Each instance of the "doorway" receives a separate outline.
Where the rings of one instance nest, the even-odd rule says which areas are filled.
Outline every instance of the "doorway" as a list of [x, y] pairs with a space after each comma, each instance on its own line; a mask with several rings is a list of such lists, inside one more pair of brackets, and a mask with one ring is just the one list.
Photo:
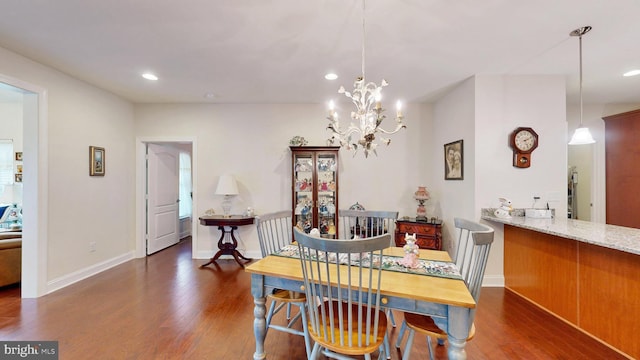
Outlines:
[[22, 178], [22, 204], [23, 214], [22, 225], [21, 298], [35, 298], [46, 294], [47, 248], [48, 220], [47, 210], [48, 196], [48, 180], [47, 167], [38, 165], [47, 163], [47, 154], [48, 136], [46, 131], [47, 127], [47, 94], [46, 90], [18, 79], [0, 75], [0, 86], [5, 92], [5, 96], [22, 96], [22, 159], [23, 172], [30, 174]]
[[[196, 165], [197, 163], [196, 138], [174, 137], [166, 138], [141, 137], [136, 140], [137, 165], [136, 176], [137, 191], [136, 202], [137, 215], [136, 228], [137, 237], [136, 246], [136, 257], [143, 257], [147, 256], [147, 247], [150, 235], [150, 227], [155, 227], [155, 225], [149, 223], [149, 219], [155, 210], [147, 205], [156, 201], [148, 198], [154, 195], [149, 192], [149, 183], [158, 180], [153, 178], [155, 175], [148, 170], [148, 150], [150, 146], [161, 148], [172, 148], [190, 152], [191, 158], [191, 178], [192, 190], [191, 217], [193, 218], [197, 206], [195, 194], [197, 187]], [[197, 222], [191, 220], [192, 254], [193, 259], [197, 246], [197, 234], [196, 230]], [[172, 226], [161, 231], [167, 234], [173, 232], [178, 225], [173, 225], [173, 214], [170, 222]], [[172, 155], [164, 156], [166, 159], [170, 159]], [[172, 242], [168, 240], [167, 244]]]

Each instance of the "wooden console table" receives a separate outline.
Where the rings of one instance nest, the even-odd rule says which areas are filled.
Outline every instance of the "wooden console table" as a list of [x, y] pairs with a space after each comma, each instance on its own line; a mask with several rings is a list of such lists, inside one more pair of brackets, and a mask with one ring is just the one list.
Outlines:
[[[252, 260], [252, 259], [244, 257], [237, 249], [237, 241], [233, 232], [240, 226], [254, 224], [254, 217], [247, 217], [240, 215], [231, 215], [230, 217], [218, 216], [214, 215], [212, 216], [204, 216], [199, 218], [200, 224], [206, 226], [217, 226], [221, 233], [221, 234], [218, 244], [219, 251], [209, 260], [210, 261], [200, 266], [204, 267], [214, 262], [222, 255], [231, 255], [241, 267], [245, 265], [241, 262], [240, 258], [248, 262]], [[226, 230], [227, 226], [230, 230]]]
[[416, 234], [417, 241], [416, 242], [421, 249], [442, 250], [442, 221], [437, 221], [433, 223], [429, 222], [415, 221], [417, 220], [411, 218], [409, 219], [399, 219], [396, 221], [395, 240], [396, 247], [401, 247], [405, 245], [404, 237], [406, 233], [412, 234]]

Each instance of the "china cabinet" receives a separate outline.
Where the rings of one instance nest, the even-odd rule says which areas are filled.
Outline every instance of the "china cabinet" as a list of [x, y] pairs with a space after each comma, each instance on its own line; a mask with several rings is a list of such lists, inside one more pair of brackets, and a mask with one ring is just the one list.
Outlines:
[[314, 228], [318, 228], [322, 237], [329, 238], [335, 238], [338, 233], [337, 211], [338, 207], [338, 157], [339, 147], [335, 146], [322, 147], [306, 146], [291, 146], [292, 158], [292, 192], [293, 226], [299, 227], [307, 233]]

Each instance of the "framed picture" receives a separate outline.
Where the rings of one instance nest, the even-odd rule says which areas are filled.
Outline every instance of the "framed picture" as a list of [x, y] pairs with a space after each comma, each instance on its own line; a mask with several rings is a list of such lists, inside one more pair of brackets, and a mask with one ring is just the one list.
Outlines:
[[444, 150], [445, 180], [463, 180], [463, 170], [464, 166], [463, 157], [463, 140], [462, 139], [444, 145]]
[[15, 152], [15, 161], [23, 161], [23, 152]]
[[18, 166], [17, 164], [17, 169], [16, 173], [21, 174], [23, 171], [23, 165], [19, 164]]
[[105, 176], [105, 149], [101, 147], [91, 146], [89, 147], [90, 157], [90, 176]]
[[15, 183], [21, 183], [22, 181], [22, 173], [19, 173], [15, 174]]

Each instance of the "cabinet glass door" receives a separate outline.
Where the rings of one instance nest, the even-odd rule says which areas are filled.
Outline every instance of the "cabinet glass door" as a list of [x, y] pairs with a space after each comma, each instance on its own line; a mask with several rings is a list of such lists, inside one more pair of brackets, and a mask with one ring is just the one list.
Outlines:
[[337, 221], [336, 216], [337, 211], [336, 204], [337, 182], [336, 174], [337, 170], [337, 163], [335, 154], [321, 154], [317, 156], [317, 178], [318, 197], [317, 201], [318, 213], [318, 227], [322, 237], [335, 238], [336, 234], [336, 225]]
[[294, 177], [293, 192], [295, 205], [294, 216], [295, 216], [294, 223], [298, 228], [303, 229], [307, 234], [314, 226], [314, 207], [315, 203], [314, 196], [314, 158], [312, 154], [294, 154]]
[[338, 147], [308, 147], [291, 147], [292, 153], [293, 176], [292, 180], [294, 213], [293, 220], [293, 225], [308, 233], [314, 228], [318, 229], [322, 237], [335, 238], [338, 233], [337, 229], [338, 189]]

